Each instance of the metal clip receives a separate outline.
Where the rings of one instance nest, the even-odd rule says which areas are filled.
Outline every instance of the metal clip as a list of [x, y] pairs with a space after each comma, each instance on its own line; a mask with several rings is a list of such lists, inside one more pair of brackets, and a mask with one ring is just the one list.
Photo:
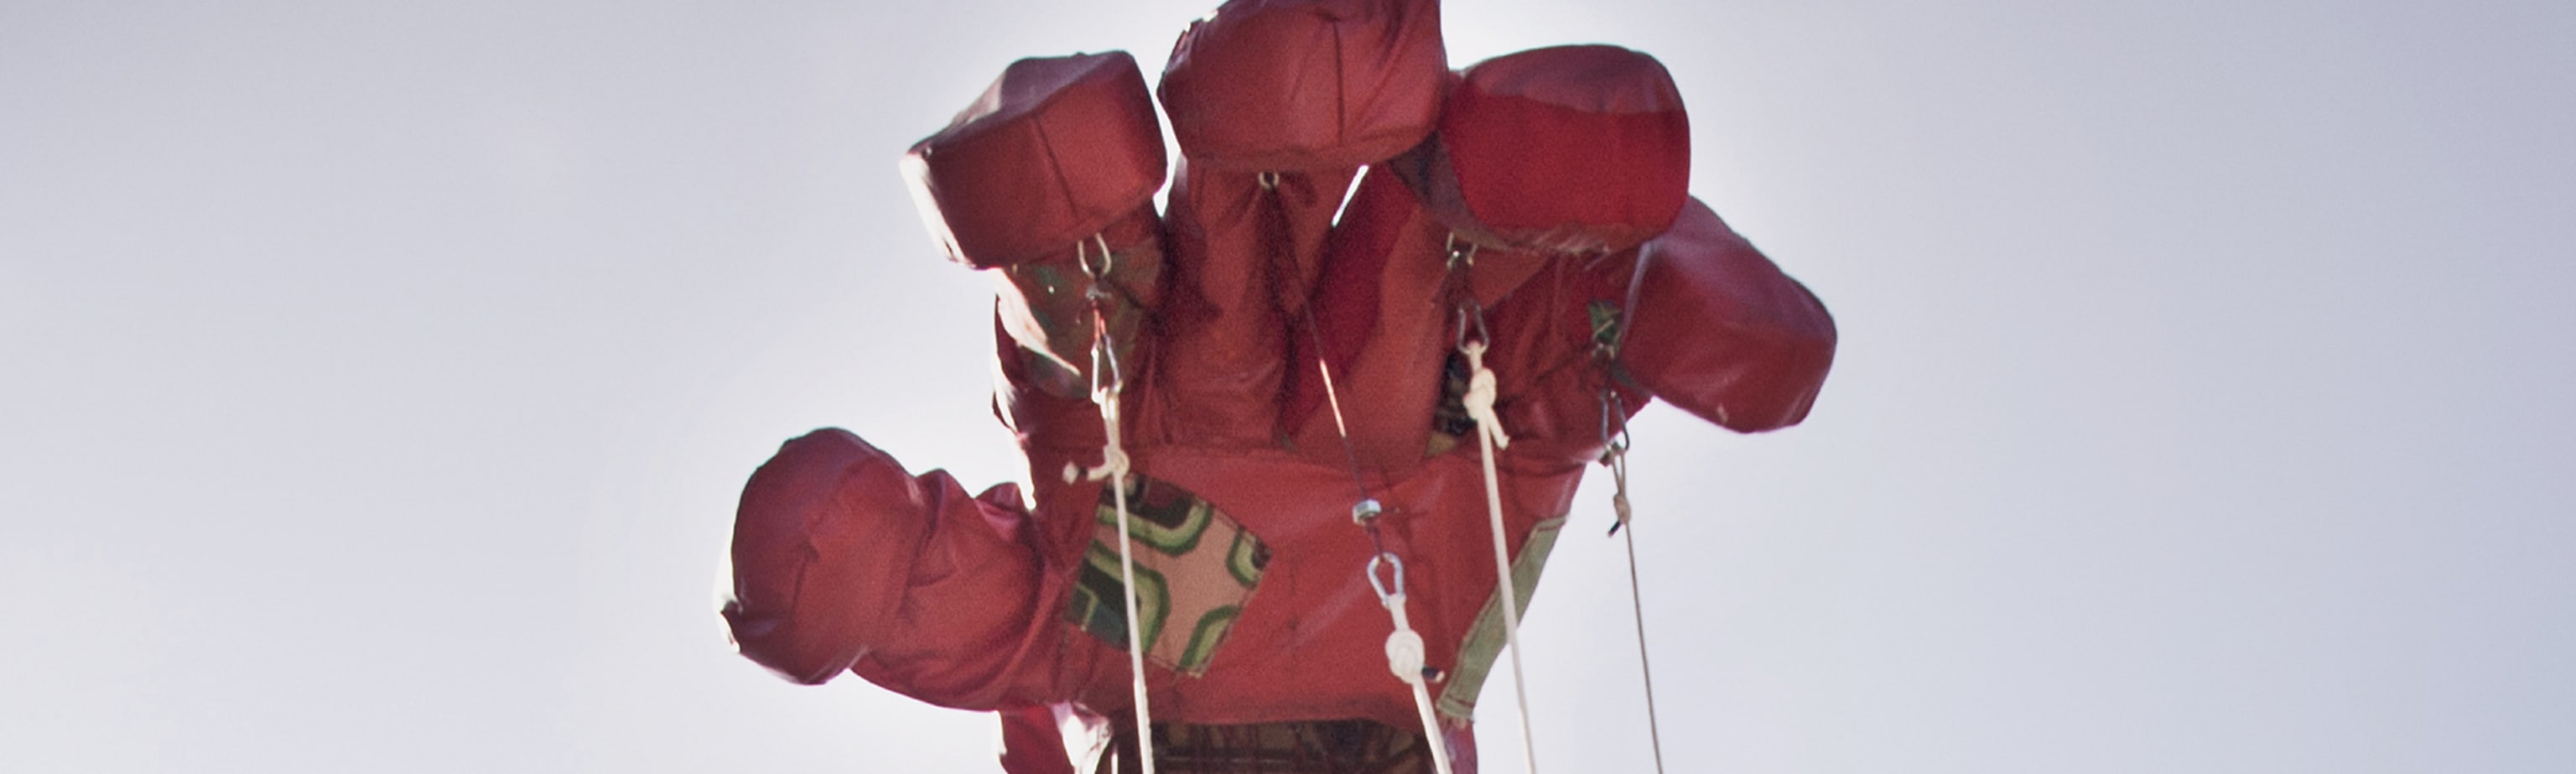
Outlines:
[[[1367, 573], [1370, 582], [1380, 601], [1392, 608], [1399, 608], [1404, 598], [1404, 567], [1401, 559], [1390, 552], [1382, 551], [1371, 559]], [[1379, 571], [1382, 566], [1392, 567], [1392, 590], [1386, 582], [1381, 580]]]
[[1088, 244], [1082, 240], [1076, 241], [1077, 262], [1085, 276], [1096, 281], [1103, 279], [1113, 270], [1115, 257], [1105, 240], [1105, 234], [1096, 233], [1090, 237], [1089, 243], [1097, 245], [1101, 264], [1095, 269], [1089, 258]]
[[1471, 241], [1462, 242], [1454, 231], [1447, 234], [1444, 248], [1447, 258], [1447, 269], [1454, 272], [1463, 267], [1472, 268], [1478, 245]]
[[[1471, 295], [1460, 303], [1457, 314], [1457, 324], [1454, 344], [1457, 349], [1464, 351], [1470, 342], [1481, 344], [1489, 342], [1490, 337], [1481, 305]], [[1468, 334], [1471, 322], [1475, 336], [1471, 339]]]

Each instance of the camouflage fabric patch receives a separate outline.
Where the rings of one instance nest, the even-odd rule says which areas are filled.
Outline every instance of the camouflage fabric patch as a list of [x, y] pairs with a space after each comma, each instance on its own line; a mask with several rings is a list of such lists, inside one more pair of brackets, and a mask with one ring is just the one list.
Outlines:
[[[1129, 536], [1133, 538], [1140, 635], [1147, 644], [1146, 656], [1163, 665], [1191, 675], [1203, 674], [1258, 583], [1270, 558], [1266, 544], [1206, 501], [1169, 483], [1138, 476], [1128, 479]], [[1094, 538], [1088, 549], [1064, 618], [1116, 648], [1128, 648], [1113, 493], [1104, 489], [1096, 514]]]

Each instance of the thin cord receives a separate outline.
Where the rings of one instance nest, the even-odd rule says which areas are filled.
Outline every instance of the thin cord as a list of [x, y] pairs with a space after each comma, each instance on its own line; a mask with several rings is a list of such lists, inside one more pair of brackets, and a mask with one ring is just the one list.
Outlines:
[[[1626, 456], [1632, 441], [1627, 425], [1624, 403], [1613, 386], [1605, 384], [1601, 394], [1601, 432], [1605, 447], [1604, 461], [1613, 474], [1614, 486], [1613, 505], [1616, 519], [1611, 529], [1614, 533], [1632, 521], [1632, 505], [1628, 491], [1628, 468]], [[1632, 526], [1627, 532], [1625, 541], [1631, 587], [1632, 611], [1636, 629], [1644, 696], [1649, 720], [1650, 741], [1658, 774], [1664, 771], [1660, 745], [1659, 721], [1656, 710], [1634, 537], [1635, 532]], [[1606, 365], [1616, 358], [1615, 345], [1605, 345], [1598, 361]], [[1618, 419], [1619, 427], [1614, 434], [1611, 425], [1614, 416]]]
[[1643, 675], [1646, 705], [1649, 718], [1650, 737], [1656, 769], [1659, 774], [1665, 770], [1661, 756], [1659, 726], [1654, 698], [1650, 664], [1647, 653], [1646, 636], [1636, 561], [1635, 533], [1632, 529], [1627, 532], [1626, 539], [1632, 595], [1632, 608], [1634, 612], [1639, 646], [1641, 671]]

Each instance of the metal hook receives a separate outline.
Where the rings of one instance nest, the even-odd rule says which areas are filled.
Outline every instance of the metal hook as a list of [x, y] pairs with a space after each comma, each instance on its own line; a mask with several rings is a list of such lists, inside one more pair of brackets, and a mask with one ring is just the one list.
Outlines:
[[[1624, 453], [1629, 447], [1630, 437], [1628, 428], [1624, 420], [1624, 401], [1617, 396], [1614, 388], [1604, 386], [1600, 395], [1601, 409], [1600, 432], [1607, 451], [1614, 453]], [[1618, 429], [1614, 432], [1611, 427], [1614, 410], [1622, 416]]]
[[1478, 246], [1472, 241], [1462, 243], [1454, 231], [1447, 233], [1444, 249], [1447, 256], [1448, 269], [1454, 271], [1463, 266], [1472, 268]]
[[[1478, 344], [1490, 342], [1490, 336], [1480, 303], [1471, 295], [1462, 300], [1457, 311], [1457, 325], [1454, 346], [1463, 351], [1471, 341]], [[1473, 339], [1468, 337], [1469, 324], [1472, 320], [1475, 335]]]
[[1091, 263], [1088, 256], [1088, 245], [1082, 240], [1076, 240], [1077, 262], [1084, 274], [1095, 281], [1105, 278], [1114, 268], [1115, 256], [1107, 244], [1103, 233], [1096, 233], [1090, 237], [1090, 242], [1099, 246], [1100, 264], [1096, 270]]
[[[1374, 590], [1383, 604], [1403, 597], [1404, 579], [1404, 567], [1401, 559], [1391, 552], [1381, 551], [1370, 560], [1367, 575]], [[1387, 584], [1380, 580], [1380, 566], [1392, 566], [1392, 592]]]

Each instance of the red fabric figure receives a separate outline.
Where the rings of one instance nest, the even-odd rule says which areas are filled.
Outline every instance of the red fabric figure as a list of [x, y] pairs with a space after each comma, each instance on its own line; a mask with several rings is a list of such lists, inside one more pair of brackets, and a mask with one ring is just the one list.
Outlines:
[[[995, 319], [1003, 384], [995, 406], [1030, 460], [1030, 500], [1012, 483], [973, 494], [940, 470], [914, 476], [889, 453], [837, 428], [790, 440], [746, 484], [734, 532], [735, 585], [723, 611], [743, 655], [797, 682], [820, 683], [845, 671], [934, 705], [1001, 712], [1010, 773], [1072, 772], [1095, 761], [1061, 743], [1134, 722], [1118, 542], [1131, 539], [1155, 744], [1165, 771], [1227, 771], [1214, 739], [1255, 752], [1318, 737], [1355, 756], [1422, 756], [1421, 744], [1445, 744], [1473, 772], [1472, 709], [1500, 643], [1496, 572], [1461, 343], [1481, 343], [1495, 382], [1494, 412], [1511, 442], [1496, 455], [1517, 600], [1525, 604], [1587, 463], [1600, 460], [1610, 431], [1653, 398], [1743, 433], [1789, 426], [1804, 418], [1830, 367], [1836, 332], [1822, 304], [1687, 193], [1688, 133], [1677, 89], [1651, 57], [1607, 46], [1539, 49], [1448, 72], [1433, 1], [1233, 2], [1182, 36], [1161, 88], [1183, 155], [1166, 211], [1153, 210], [1166, 159], [1151, 99], [1125, 53], [1022, 60], [948, 127], [915, 146], [904, 163], [930, 228], [952, 260], [1007, 276]], [[1390, 619], [1366, 573], [1380, 551], [1400, 559], [1412, 626], [1424, 639], [1441, 729], [1423, 729], [1410, 689], [1386, 670]], [[1107, 482], [1078, 474], [1103, 466], [1106, 434], [1093, 386], [1118, 382], [1130, 531], [1117, 535]], [[1363, 496], [1383, 505], [1374, 536], [1351, 516]]]

